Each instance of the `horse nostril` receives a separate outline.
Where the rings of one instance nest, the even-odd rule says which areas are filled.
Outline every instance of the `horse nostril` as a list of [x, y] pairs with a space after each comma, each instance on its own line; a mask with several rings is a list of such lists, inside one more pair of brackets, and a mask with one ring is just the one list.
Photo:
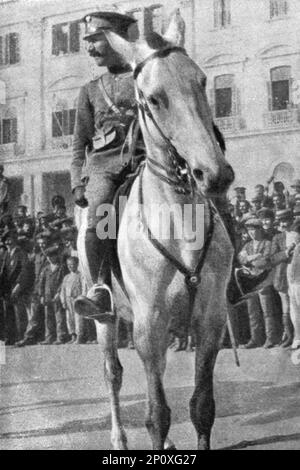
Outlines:
[[199, 169], [195, 169], [194, 171], [193, 169], [193, 174], [196, 179], [202, 181], [203, 181], [204, 176], [203, 171]]

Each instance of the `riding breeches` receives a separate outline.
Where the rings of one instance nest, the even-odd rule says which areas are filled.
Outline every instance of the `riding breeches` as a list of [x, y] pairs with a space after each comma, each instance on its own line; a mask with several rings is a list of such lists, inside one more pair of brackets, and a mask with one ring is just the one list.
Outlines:
[[108, 174], [95, 165], [90, 173], [89, 179], [85, 194], [88, 201], [87, 216], [86, 224], [80, 228], [79, 233], [78, 246], [79, 256], [85, 279], [89, 288], [96, 284], [103, 283], [110, 285], [111, 281], [110, 270], [110, 262], [111, 240], [107, 238], [103, 240], [99, 239], [96, 232], [97, 225], [101, 218], [97, 213], [101, 204], [111, 204], [116, 190], [116, 187]]

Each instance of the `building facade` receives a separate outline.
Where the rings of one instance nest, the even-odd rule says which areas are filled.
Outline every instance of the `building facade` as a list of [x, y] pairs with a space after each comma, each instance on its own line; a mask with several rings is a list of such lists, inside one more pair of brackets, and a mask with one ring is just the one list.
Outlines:
[[[132, 33], [141, 37], [150, 30], [163, 33], [170, 12], [178, 5], [186, 22], [186, 50], [208, 75], [207, 92], [216, 122], [225, 134], [227, 145], [227, 156], [236, 171], [236, 183], [251, 186], [258, 182], [264, 183], [272, 174], [288, 183], [293, 177], [300, 175], [299, 160], [297, 154], [300, 142], [299, 101], [300, 66], [299, 35], [297, 27], [300, 17], [300, 2], [296, 0], [182, 0], [174, 1], [128, 0], [115, 3], [113, 7], [136, 17], [139, 29]], [[53, 194], [61, 194], [66, 198], [68, 209], [72, 211], [69, 169], [71, 158], [76, 102], [80, 86], [100, 73], [86, 53], [81, 19], [86, 13], [110, 6], [106, 1], [85, 0], [75, 5], [73, 1], [41, 0], [0, 0], [0, 161], [5, 167], [5, 173], [11, 180], [11, 198], [15, 203], [23, 201], [32, 213], [48, 209]]]

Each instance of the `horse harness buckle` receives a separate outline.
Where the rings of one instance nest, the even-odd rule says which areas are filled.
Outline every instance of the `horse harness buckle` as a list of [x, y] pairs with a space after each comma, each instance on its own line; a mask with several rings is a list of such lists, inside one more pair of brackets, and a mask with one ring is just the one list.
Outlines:
[[201, 276], [202, 275], [193, 273], [191, 274], [186, 275], [185, 280], [186, 283], [189, 288], [191, 288], [196, 289], [199, 285], [201, 282]]

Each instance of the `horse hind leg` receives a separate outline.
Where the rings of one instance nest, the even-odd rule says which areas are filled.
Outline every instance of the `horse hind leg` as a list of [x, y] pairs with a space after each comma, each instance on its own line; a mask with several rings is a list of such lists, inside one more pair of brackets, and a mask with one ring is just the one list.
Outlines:
[[154, 325], [152, 322], [152, 326], [139, 324], [134, 326], [134, 333], [136, 349], [143, 362], [146, 374], [148, 390], [146, 417], [145, 424], [151, 439], [154, 450], [162, 450], [165, 448], [174, 448], [172, 443], [167, 437], [169, 431], [171, 419], [171, 412], [169, 407], [168, 407], [163, 386], [163, 376], [166, 364], [165, 354], [166, 354], [167, 337], [163, 341], [161, 332], [166, 330], [166, 325], [156, 325], [154, 330]]
[[109, 394], [111, 410], [112, 429], [111, 430], [111, 443], [114, 450], [127, 450], [127, 438], [122, 423], [120, 413], [120, 403], [119, 396], [122, 384], [123, 369], [118, 356], [117, 343], [117, 324], [101, 324], [96, 321], [96, 325], [98, 341], [101, 346], [104, 357], [104, 375]]

